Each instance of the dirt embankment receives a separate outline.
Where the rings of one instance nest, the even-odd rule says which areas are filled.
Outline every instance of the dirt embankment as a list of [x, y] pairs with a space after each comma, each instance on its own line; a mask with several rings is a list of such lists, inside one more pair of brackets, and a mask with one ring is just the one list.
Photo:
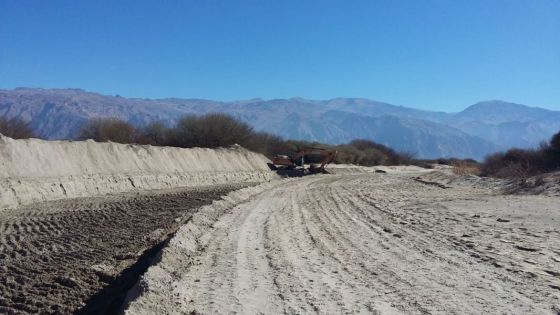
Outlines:
[[443, 188], [414, 180], [420, 173], [378, 173], [311, 176], [286, 182], [270, 183], [271, 187], [225, 212], [208, 207], [194, 215], [193, 220], [181, 229], [163, 252], [161, 261], [147, 271], [135, 292], [138, 296], [128, 307], [127, 314], [186, 314], [190, 313], [291, 314], [309, 313], [430, 314], [557, 314], [560, 309], [560, 203], [557, 197], [541, 196], [504, 196], [483, 188], [457, 187]]
[[202, 206], [210, 204], [236, 190], [269, 181], [277, 176], [268, 169], [266, 157], [238, 147], [219, 149], [188, 149], [103, 143], [88, 141], [71, 142], [67, 141], [15, 140], [0, 135], [0, 314], [65, 314], [76, 313], [99, 314], [118, 311], [126, 292], [137, 280], [178, 227], [185, 223]]
[[262, 155], [254, 153], [241, 148], [207, 149], [200, 148], [188, 149], [120, 144], [114, 143], [98, 143], [91, 141], [45, 141], [36, 139], [22, 140], [15, 140], [0, 135], [0, 209], [42, 201], [78, 197], [85, 197], [124, 192], [152, 189], [161, 189], [230, 183], [251, 182], [260, 182], [270, 180], [274, 175], [265, 164], [269, 161]]

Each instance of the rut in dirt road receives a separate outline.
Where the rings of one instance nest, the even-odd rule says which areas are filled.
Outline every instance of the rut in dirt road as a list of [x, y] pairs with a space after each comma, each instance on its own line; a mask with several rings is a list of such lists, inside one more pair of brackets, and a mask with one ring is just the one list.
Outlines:
[[[199, 312], [204, 314], [233, 312], [250, 314], [351, 313], [472, 314], [490, 313], [556, 314], [560, 306], [560, 281], [557, 272], [560, 266], [560, 237], [558, 199], [538, 196], [496, 196], [483, 190], [467, 189], [443, 189], [414, 181], [412, 174], [364, 174], [315, 176], [277, 185], [225, 214], [200, 241], [203, 250], [196, 256], [188, 258], [178, 255], [162, 262], [157, 268], [178, 273], [170, 286], [159, 292], [156, 285], [130, 305], [129, 314], [147, 314], [154, 311], [177, 313]], [[182, 262], [193, 261], [190, 267], [173, 265], [174, 260]]]
[[[71, 314], [83, 307], [87, 299], [112, 283], [121, 271], [133, 264], [143, 251], [157, 244], [166, 235], [176, 229], [182, 220], [200, 207], [209, 203], [234, 190], [247, 186], [247, 184], [235, 184], [183, 189], [177, 189], [172, 191], [145, 193], [141, 195], [127, 194], [95, 198], [83, 198], [38, 204], [17, 209], [0, 211], [0, 314]], [[116, 296], [106, 296], [102, 300], [112, 299]]]

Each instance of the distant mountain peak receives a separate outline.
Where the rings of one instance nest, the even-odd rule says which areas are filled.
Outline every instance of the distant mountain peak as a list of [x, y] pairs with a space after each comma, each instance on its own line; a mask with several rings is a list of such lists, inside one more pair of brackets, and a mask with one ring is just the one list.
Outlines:
[[464, 111], [487, 110], [501, 110], [505, 109], [512, 110], [527, 110], [548, 111], [552, 111], [542, 108], [529, 106], [527, 105], [499, 100], [488, 100], [484, 101], [478, 102], [466, 108]]
[[498, 118], [501, 120], [505, 120], [530, 119], [536, 116], [556, 115], [560, 115], [560, 111], [555, 111], [537, 107], [533, 107], [521, 104], [503, 101], [504, 100], [490, 100], [476, 103], [466, 108], [466, 109], [459, 113], [459, 115], [466, 116], [471, 115], [472, 118], [487, 119], [491, 117]]

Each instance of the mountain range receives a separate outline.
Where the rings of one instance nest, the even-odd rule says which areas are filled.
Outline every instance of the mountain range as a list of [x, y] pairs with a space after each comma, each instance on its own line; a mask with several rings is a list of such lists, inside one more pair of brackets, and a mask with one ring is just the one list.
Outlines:
[[560, 130], [560, 112], [501, 101], [486, 101], [475, 104], [458, 113], [449, 113], [421, 110], [358, 98], [339, 98], [323, 101], [298, 98], [265, 100], [260, 99], [226, 102], [198, 99], [181, 99], [177, 98], [155, 99], [128, 98], [98, 94], [78, 89], [53, 89], [19, 88], [11, 90], [0, 90], [0, 115], [8, 118], [17, 117], [29, 122], [37, 134], [48, 139], [70, 139], [76, 135], [84, 122], [91, 118], [106, 117], [118, 117], [140, 126], [158, 119], [172, 125], [181, 115], [226, 112], [252, 125], [255, 129], [276, 134], [288, 139], [311, 140], [335, 144], [346, 142], [358, 138], [370, 139], [398, 150], [414, 153], [420, 158], [453, 157], [481, 159], [489, 153], [513, 147], [527, 148], [536, 146]]

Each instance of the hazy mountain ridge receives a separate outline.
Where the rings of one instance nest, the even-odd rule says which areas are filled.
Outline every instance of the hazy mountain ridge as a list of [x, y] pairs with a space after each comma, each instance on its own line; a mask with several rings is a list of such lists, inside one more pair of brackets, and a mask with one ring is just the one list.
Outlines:
[[469, 134], [482, 137], [488, 140], [499, 144], [505, 148], [513, 147], [528, 148], [537, 146], [541, 141], [548, 140], [552, 135], [560, 130], [560, 111], [555, 111], [534, 107], [494, 100], [490, 101], [480, 102], [470, 106], [463, 111], [449, 117], [442, 122], [453, 126]]
[[310, 100], [299, 98], [264, 100], [254, 99], [230, 102], [223, 102], [199, 99], [181, 99], [177, 98], [153, 99], [126, 98], [118, 96], [108, 96], [76, 89], [39, 89], [21, 88], [12, 90], [0, 90], [0, 115], [22, 118], [29, 121], [38, 134], [49, 139], [60, 139], [69, 138], [76, 134], [83, 122], [94, 117], [120, 117], [140, 126], [156, 119], [171, 123], [184, 114], [200, 114], [212, 112], [227, 112], [253, 125], [255, 129], [269, 132], [293, 139], [314, 140], [331, 143], [341, 143], [357, 138], [371, 139], [403, 151], [415, 152], [420, 157], [452, 156], [481, 158], [488, 153], [512, 146], [526, 147], [535, 146], [541, 141], [545, 140], [560, 129], [560, 112], [499, 101], [493, 101], [477, 103], [458, 113], [446, 113], [421, 110], [358, 98], [338, 98], [325, 101]]

